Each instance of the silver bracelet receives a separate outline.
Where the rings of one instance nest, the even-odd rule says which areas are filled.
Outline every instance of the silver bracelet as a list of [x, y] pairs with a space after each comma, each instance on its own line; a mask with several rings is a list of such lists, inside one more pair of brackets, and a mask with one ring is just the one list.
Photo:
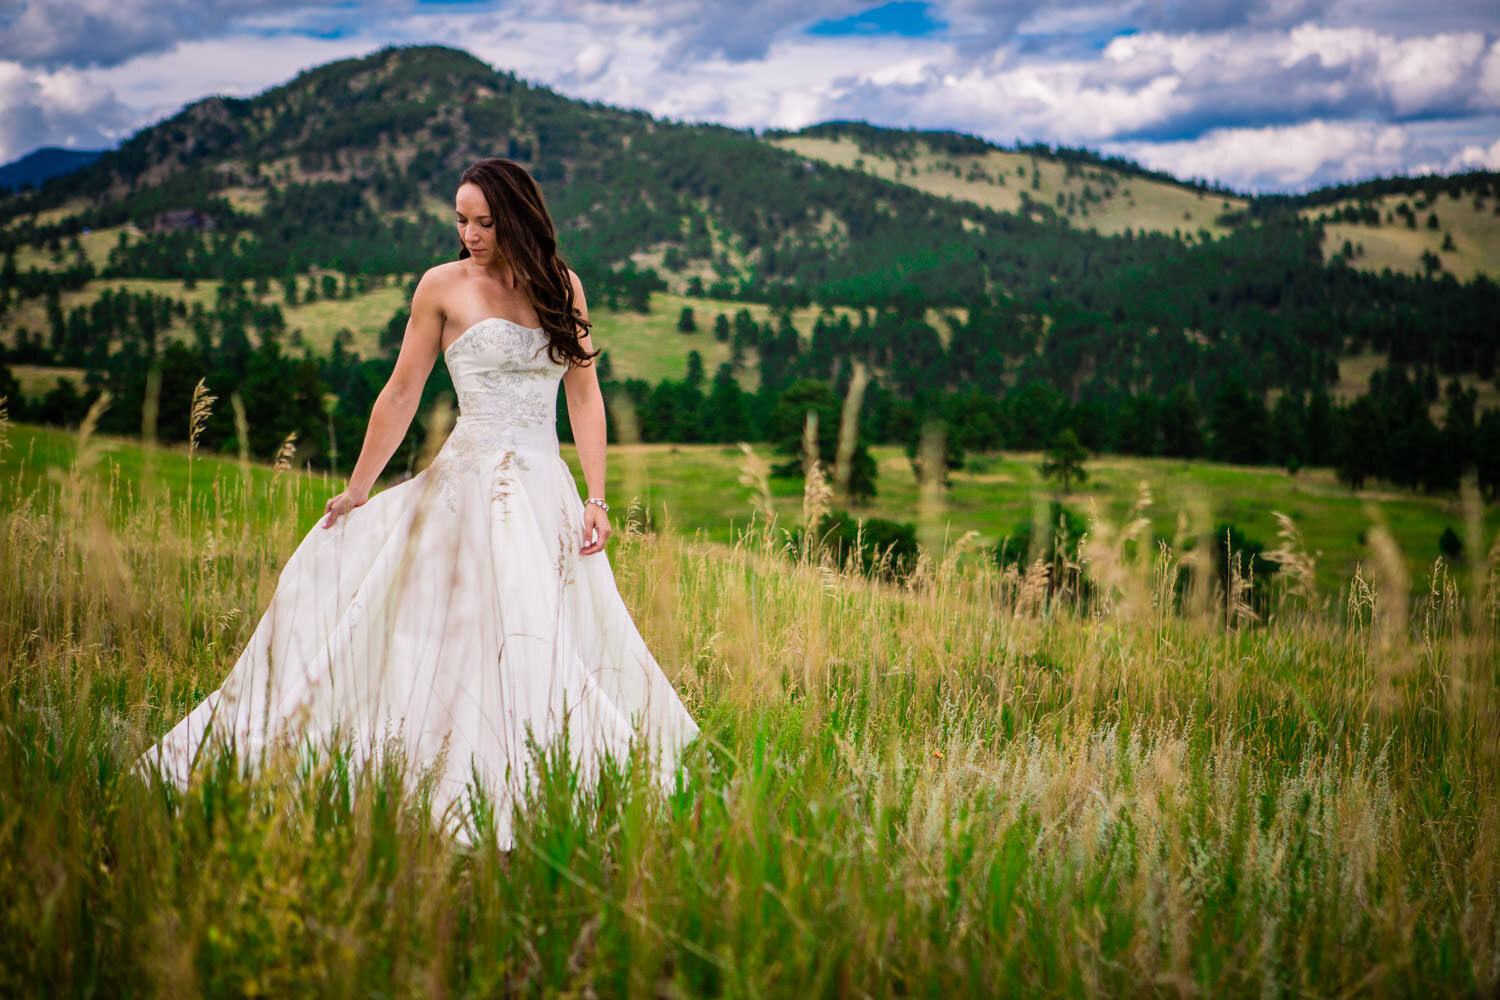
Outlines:
[[609, 506], [604, 499], [597, 497], [590, 497], [585, 500], [585, 504], [594, 504], [601, 508], [604, 512], [608, 513]]

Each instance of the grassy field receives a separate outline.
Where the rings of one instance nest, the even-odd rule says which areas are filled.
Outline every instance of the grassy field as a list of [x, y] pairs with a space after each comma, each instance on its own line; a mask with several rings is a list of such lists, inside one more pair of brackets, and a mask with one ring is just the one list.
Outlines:
[[[934, 153], [926, 146], [909, 161], [862, 153], [854, 140], [789, 136], [767, 141], [811, 159], [859, 170], [942, 197], [974, 203], [998, 211], [1013, 213], [1021, 209], [1023, 191], [1032, 200], [1055, 207], [1058, 194], [1080, 197], [1086, 184], [1101, 194], [1106, 190], [1098, 180], [1080, 174], [1069, 179], [1064, 163], [1023, 153], [994, 150], [978, 156]], [[1103, 173], [1119, 179], [1114, 193], [1100, 204], [1089, 205], [1087, 215], [1065, 216], [1073, 227], [1115, 236], [1125, 230], [1196, 233], [1201, 227], [1217, 237], [1230, 231], [1214, 222], [1221, 213], [1245, 208], [1245, 200], [1199, 193], [1181, 186], [1120, 174], [1105, 167], [1087, 167], [1085, 173]], [[1040, 172], [1040, 182], [1033, 188], [1033, 169]]]
[[56, 387], [59, 381], [68, 381], [81, 390], [85, 383], [87, 369], [52, 366], [22, 365], [9, 365], [10, 369], [20, 387], [21, 395], [27, 399], [39, 399]]
[[[1228, 522], [1269, 549], [1277, 543], [1279, 512], [1293, 520], [1307, 548], [1319, 588], [1332, 599], [1359, 568], [1376, 561], [1371, 532], [1382, 528], [1393, 538], [1405, 576], [1418, 589], [1440, 553], [1439, 539], [1446, 527], [1463, 537], [1468, 517], [1461, 498], [1372, 489], [1356, 493], [1339, 484], [1328, 469], [1303, 469], [1294, 477], [1278, 469], [1102, 455], [1086, 464], [1091, 480], [1061, 500], [1087, 520], [1092, 511], [1106, 522], [1121, 522], [1147, 492], [1153, 503], [1139, 513], [1147, 519], [1150, 536], [1180, 547]], [[1053, 487], [1039, 476], [1040, 454], [1002, 453], [972, 456], [966, 469], [954, 472], [947, 492], [924, 499], [903, 449], [879, 446], [872, 451], [879, 468], [878, 495], [870, 502], [849, 508], [857, 516], [911, 522], [925, 515], [924, 534], [939, 548], [974, 533], [964, 546], [991, 548], [1035, 517], [1038, 507], [1054, 499]], [[730, 545], [750, 523], [755, 490], [745, 484], [747, 457], [738, 446], [625, 444], [610, 447], [607, 500], [621, 512], [636, 504], [649, 512], [652, 523], [686, 537]], [[164, 486], [179, 495], [187, 482], [186, 457], [179, 451], [152, 449], [149, 464], [140, 443], [128, 440], [98, 439], [96, 473], [133, 496]], [[72, 433], [48, 428], [12, 426], [10, 448], [0, 456], [0, 474], [30, 484], [42, 483], [68, 466]], [[1500, 509], [1492, 505], [1479, 513], [1481, 540], [1468, 542], [1468, 557], [1448, 569], [1464, 583], [1500, 527]], [[770, 506], [785, 527], [801, 518], [801, 479], [770, 478]], [[208, 481], [242, 475], [233, 457], [200, 455], [197, 461]], [[314, 513], [339, 486], [316, 474], [307, 481], [317, 483], [298, 509]], [[786, 458], [757, 445], [759, 463], [781, 462]], [[573, 448], [564, 445], [563, 453], [583, 483]]]
[[[1369, 202], [1379, 211], [1383, 222], [1377, 226], [1339, 222], [1325, 224], [1324, 254], [1327, 259], [1342, 251], [1346, 241], [1353, 247], [1362, 247], [1364, 252], [1349, 259], [1350, 266], [1376, 274], [1388, 268], [1396, 273], [1425, 274], [1422, 257], [1426, 251], [1438, 255], [1445, 269], [1464, 282], [1481, 273], [1494, 278], [1500, 274], [1500, 215], [1495, 215], [1493, 203], [1476, 204], [1472, 198], [1458, 199], [1440, 197], [1424, 207], [1412, 196], [1392, 195]], [[1417, 216], [1417, 229], [1409, 228], [1398, 214], [1393, 221], [1383, 221], [1403, 201], [1413, 208]], [[1343, 202], [1304, 211], [1303, 216], [1311, 218], [1340, 211], [1353, 202]], [[1439, 216], [1439, 229], [1428, 229], [1427, 221], [1430, 214]], [[1446, 234], [1452, 235], [1454, 250], [1442, 249]]]
[[[280, 301], [288, 330], [300, 330], [305, 343], [313, 348], [316, 354], [326, 355], [330, 352], [334, 338], [340, 330], [348, 330], [353, 338], [348, 348], [368, 357], [379, 354], [379, 336], [397, 311], [410, 305], [405, 285], [398, 280], [383, 287], [373, 288], [363, 294], [356, 294], [347, 299], [320, 299], [288, 307], [278, 296], [267, 296]], [[299, 283], [304, 291], [306, 284]]]
[[[712, 332], [715, 318], [721, 311], [732, 320], [739, 308], [747, 308], [761, 321], [768, 308], [759, 304], [741, 304], [727, 301], [691, 298], [658, 292], [652, 294], [649, 313], [643, 314], [627, 310], [612, 310], [596, 304], [590, 305], [590, 318], [594, 325], [592, 333], [596, 346], [608, 352], [611, 368], [616, 379], [639, 378], [655, 383], [667, 378], [680, 380], [685, 376], [688, 352], [697, 350], [702, 358], [705, 371], [710, 378], [720, 365], [730, 360], [731, 344], [717, 340]], [[693, 308], [697, 332], [685, 334], [676, 329], [682, 308]], [[753, 351], [742, 381], [746, 388], [753, 388], [756, 383]]]
[[[219, 286], [213, 282], [199, 282], [191, 289], [181, 280], [171, 279], [114, 278], [93, 280], [81, 289], [61, 293], [59, 301], [64, 314], [76, 308], [90, 306], [107, 290], [127, 290], [135, 294], [150, 293], [183, 301], [190, 307], [196, 302], [211, 310], [217, 296]], [[17, 332], [23, 328], [35, 335], [49, 331], [44, 299], [27, 299], [16, 307], [0, 315], [0, 341], [12, 347]], [[172, 334], [185, 340], [189, 335], [185, 324], [179, 322]]]
[[[1383, 355], [1368, 351], [1361, 354], [1343, 357], [1339, 362], [1339, 380], [1330, 393], [1334, 400], [1347, 403], [1368, 392], [1374, 374], [1387, 367], [1388, 359]], [[1489, 409], [1500, 408], [1500, 384], [1493, 380], [1483, 380], [1472, 373], [1454, 376], [1463, 390], [1473, 389], [1476, 393], [1476, 412], [1481, 413]], [[1432, 419], [1440, 425], [1446, 419], [1447, 399], [1441, 395], [1428, 407]], [[1450, 378], [1444, 378], [1442, 388], [1446, 390]]]
[[[78, 242], [90, 263], [98, 270], [102, 270], [107, 264], [110, 251], [116, 247], [121, 233], [138, 236], [138, 231], [128, 226], [118, 226], [89, 231], [78, 235]], [[72, 265], [73, 254], [65, 247], [62, 253], [56, 257], [42, 249], [25, 245], [16, 251], [16, 267], [23, 272], [34, 268], [45, 271], [58, 269]]]
[[1130, 525], [1104, 522], [1084, 555], [1097, 587], [1075, 602], [1037, 578], [948, 557], [927, 561], [907, 587], [889, 587], [821, 563], [778, 556], [775, 534], [749, 533], [731, 545], [623, 526], [611, 557], [620, 589], [644, 635], [702, 730], [667, 795], [633, 761], [577, 794], [564, 759], [544, 756], [542, 778], [517, 811], [517, 849], [462, 848], [436, 832], [396, 771], [348, 769], [334, 753], [294, 766], [270, 760], [246, 778], [224, 759], [179, 796], [129, 774], [134, 757], [221, 680], [242, 649], [325, 485], [305, 476], [9, 427], [0, 486], [0, 942], [0, 992], [133, 995], [1066, 996], [1490, 995], [1500, 983], [1500, 675], [1500, 561], [1462, 588], [1440, 574], [1426, 600], [1410, 603], [1384, 534], [1361, 585], [1334, 611], [1287, 589], [1265, 626], [1230, 620], [1191, 590], [1179, 611], [1170, 597], [1185, 555], [1129, 545]]
[[[709, 378], [730, 356], [730, 344], [716, 340], [713, 331], [715, 317], [722, 313], [731, 320], [743, 308], [760, 323], [772, 321], [771, 308], [763, 304], [684, 296], [658, 292], [651, 295], [648, 313], [609, 309], [597, 304], [589, 309], [597, 344], [608, 351], [615, 378], [642, 378], [654, 383], [666, 378], [679, 379], [685, 376], [689, 351], [698, 350]], [[406, 279], [396, 275], [385, 284], [344, 299], [320, 299], [287, 307], [278, 284], [260, 300], [280, 303], [288, 331], [300, 331], [304, 343], [326, 356], [338, 331], [346, 329], [353, 335], [347, 348], [368, 357], [379, 355], [379, 336], [396, 312], [409, 304]], [[111, 279], [92, 281], [87, 287], [60, 297], [64, 311], [91, 304], [107, 289], [163, 295], [211, 308], [218, 294], [217, 283], [201, 282], [189, 290], [181, 280]], [[0, 342], [13, 345], [16, 332], [24, 327], [34, 334], [48, 329], [43, 301], [30, 300], [0, 317]], [[58, 376], [80, 380], [78, 369], [29, 369], [22, 387], [30, 397], [34, 385], [50, 390]], [[814, 307], [792, 310], [793, 323], [807, 341], [820, 311]], [[758, 383], [756, 356], [751, 350], [739, 377], [743, 388], [753, 391]], [[683, 307], [694, 309], [697, 330], [690, 334], [679, 333], [677, 326]], [[929, 319], [946, 339], [948, 329], [936, 311]], [[190, 334], [185, 323], [178, 323], [171, 335], [185, 340]], [[299, 290], [304, 293], [309, 279], [299, 280]]]
[[78, 199], [50, 209], [20, 216], [7, 223], [7, 227], [14, 226], [26, 221], [31, 221], [40, 226], [54, 224], [79, 213], [90, 207], [89, 201], [82, 199]]
[[[667, 378], [680, 380], [685, 375], [688, 353], [696, 349], [702, 358], [706, 373], [711, 377], [719, 365], [730, 360], [731, 344], [718, 341], [713, 334], [716, 317], [722, 313], [730, 322], [743, 309], [759, 324], [775, 323], [772, 309], [766, 304], [652, 292], [647, 314], [627, 310], [613, 310], [594, 305], [590, 307], [596, 345], [608, 350], [615, 378], [641, 378], [654, 383]], [[791, 309], [790, 317], [804, 343], [810, 342], [814, 325], [824, 310], [814, 307]], [[758, 384], [756, 354], [753, 350], [748, 353], [740, 377], [741, 386], [752, 392]], [[676, 328], [684, 308], [692, 308], [697, 331], [685, 335]], [[937, 310], [928, 317], [946, 340], [947, 328]], [[855, 311], [844, 306], [827, 310], [832, 317], [847, 315], [857, 323]]]
[[[339, 329], [348, 329], [353, 335], [351, 348], [371, 356], [378, 352], [378, 337], [396, 311], [409, 303], [405, 281], [398, 274], [387, 279], [389, 283], [345, 299], [319, 299], [287, 306], [279, 283], [257, 300], [281, 306], [288, 331], [300, 330], [305, 341], [321, 354], [327, 354]], [[81, 289], [61, 294], [60, 303], [64, 313], [93, 304], [106, 290], [160, 295], [212, 310], [219, 294], [219, 282], [198, 281], [191, 288], [180, 279], [95, 279]], [[0, 341], [13, 345], [15, 333], [24, 327], [34, 334], [48, 329], [44, 301], [32, 298], [0, 316]], [[178, 320], [170, 335], [183, 341], [192, 336], [186, 323]], [[304, 293], [311, 279], [302, 275], [298, 291]]]

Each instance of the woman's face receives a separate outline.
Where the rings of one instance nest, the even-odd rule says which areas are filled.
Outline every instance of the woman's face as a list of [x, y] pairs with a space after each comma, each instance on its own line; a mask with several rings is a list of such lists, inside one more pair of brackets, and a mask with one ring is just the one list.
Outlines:
[[455, 200], [456, 222], [460, 240], [476, 261], [482, 264], [492, 264], [496, 257], [496, 241], [495, 222], [486, 198], [481, 189], [473, 183], [464, 183], [458, 189]]

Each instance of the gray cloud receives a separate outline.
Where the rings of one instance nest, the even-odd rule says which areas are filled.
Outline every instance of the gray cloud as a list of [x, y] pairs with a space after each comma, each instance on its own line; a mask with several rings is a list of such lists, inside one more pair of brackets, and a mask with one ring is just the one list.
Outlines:
[[75, 73], [67, 70], [52, 74], [28, 70], [13, 63], [0, 63], [0, 162], [11, 161], [38, 147], [52, 145], [73, 148], [104, 148], [113, 146], [128, 130], [139, 123], [140, 113], [119, 103], [112, 92], [93, 87]]
[[1413, 3], [1408, 0], [1336, 0], [1326, 5], [1326, 12], [1316, 20], [1331, 27], [1360, 27], [1398, 36], [1425, 35], [1478, 30], [1490, 33], [1500, 30], [1500, 9], [1493, 0], [1443, 0], [1439, 3]]
[[[140, 55], [169, 50], [180, 42], [223, 35], [247, 18], [308, 9], [297, 0], [0, 0], [0, 58], [51, 69], [60, 67], [114, 66]], [[377, 0], [364, 8], [387, 8], [393, 5]]]
[[1146, 30], [1169, 31], [1174, 33], [1216, 31], [1245, 27], [1288, 27], [1322, 18], [1330, 4], [1324, 0], [1257, 0], [1248, 4], [1235, 0], [1194, 0], [1184, 3], [1177, 0], [1147, 0], [1141, 10], [1139, 28]]
[[675, 42], [670, 55], [675, 59], [723, 58], [733, 62], [762, 59], [776, 40], [799, 33], [823, 21], [846, 17], [880, 5], [866, 0], [758, 0], [749, 3], [738, 0], [685, 0], [663, 3], [656, 0], [599, 0], [580, 12], [586, 17], [591, 10], [605, 16], [624, 16], [637, 23], [674, 34]]
[[1484, 94], [1485, 38], [1477, 33], [1400, 38], [1352, 29], [1298, 29], [1290, 32], [1224, 33], [1193, 38], [1158, 36], [1121, 42], [1129, 57], [1100, 59], [1081, 79], [1087, 88], [1140, 85], [1151, 79], [1171, 79], [1180, 106], [1141, 126], [1117, 130], [1111, 139], [1173, 139], [1193, 137], [1218, 127], [1288, 124], [1313, 118], [1364, 118], [1394, 122], [1470, 115]]

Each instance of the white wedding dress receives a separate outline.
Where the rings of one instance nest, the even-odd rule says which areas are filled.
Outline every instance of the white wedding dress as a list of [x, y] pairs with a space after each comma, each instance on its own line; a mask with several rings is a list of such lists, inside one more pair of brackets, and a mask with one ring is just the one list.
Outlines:
[[493, 806], [495, 835], [504, 850], [513, 846], [512, 804], [535, 777], [526, 733], [545, 747], [567, 728], [568, 750], [586, 788], [596, 779], [600, 754], [645, 753], [661, 787], [670, 787], [679, 756], [699, 730], [643, 641], [618, 593], [605, 553], [579, 557], [584, 509], [554, 432], [557, 388], [565, 367], [550, 360], [545, 332], [493, 317], [466, 329], [444, 352], [461, 410], [453, 431], [430, 466], [411, 480], [378, 493], [327, 529], [315, 525], [289, 559], [264, 616], [227, 679], [137, 762], [139, 772], [155, 771], [184, 789], [210, 752], [232, 744], [246, 767], [272, 748], [346, 742], [361, 760], [378, 758], [398, 738], [412, 779], [430, 778], [433, 813], [458, 838], [468, 841], [470, 786], [478, 781]]

